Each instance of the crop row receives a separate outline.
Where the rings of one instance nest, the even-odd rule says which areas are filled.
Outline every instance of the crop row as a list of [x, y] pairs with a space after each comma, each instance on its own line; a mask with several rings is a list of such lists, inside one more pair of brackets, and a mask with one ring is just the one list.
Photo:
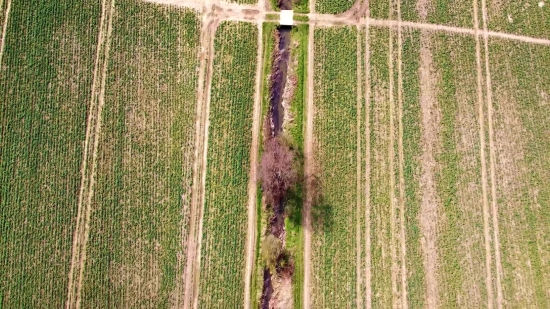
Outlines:
[[200, 22], [193, 12], [126, 0], [116, 2], [106, 80], [105, 101], [97, 159], [97, 172], [93, 198], [87, 254], [82, 291], [82, 308], [119, 307], [155, 307], [182, 306], [183, 270], [186, 263], [186, 242], [191, 194], [195, 133], [197, 75]]
[[254, 86], [257, 57], [258, 30], [255, 25], [247, 23], [224, 22], [218, 28], [214, 43], [214, 58], [209, 119], [207, 164], [200, 274], [199, 308], [235, 308], [243, 306], [244, 297], [245, 246], [247, 226], [247, 188], [249, 180], [250, 162], [250, 149], [252, 138], [252, 112], [254, 100]]
[[317, 13], [326, 14], [337, 14], [342, 13], [346, 11], [351, 8], [355, 1], [353, 0], [318, 0], [315, 4], [315, 9]]
[[[83, 143], [86, 130], [86, 116], [90, 95], [100, 12], [101, 8], [99, 1], [43, 0], [12, 1], [0, 73], [0, 271], [3, 281], [0, 287], [0, 307], [11, 308], [63, 307], [66, 296], [75, 216], [77, 211]], [[2, 0], [4, 10], [7, 2]]]
[[316, 112], [314, 122], [316, 163], [319, 167], [319, 176], [322, 181], [322, 199], [313, 208], [312, 261], [312, 307], [318, 308], [355, 307], [356, 287], [356, 271], [355, 267], [356, 251], [355, 233], [357, 221], [356, 215], [357, 197], [356, 175], [357, 169], [357, 134], [359, 134], [357, 124], [357, 55], [356, 51], [357, 41], [357, 32], [353, 27], [315, 29], [314, 105]]

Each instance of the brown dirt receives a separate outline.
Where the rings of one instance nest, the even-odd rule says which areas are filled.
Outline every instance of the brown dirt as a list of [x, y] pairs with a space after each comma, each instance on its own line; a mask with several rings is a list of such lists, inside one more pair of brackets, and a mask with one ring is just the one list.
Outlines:
[[[101, 128], [101, 120], [104, 103], [107, 65], [110, 48], [110, 42], [112, 30], [112, 19], [114, 12], [114, 1], [111, 1], [109, 7], [107, 7], [107, 1], [104, 0], [102, 4], [102, 12], [98, 37], [98, 47], [96, 51], [96, 57], [93, 76], [90, 107], [91, 112], [88, 118], [87, 123], [85, 145], [81, 170], [82, 175], [77, 216], [77, 224], [74, 231], [71, 264], [69, 272], [69, 280], [67, 288], [68, 293], [65, 308], [80, 308], [80, 299], [86, 256], [86, 247], [89, 235], [89, 231], [91, 212], [91, 206], [94, 189], [99, 139]], [[91, 172], [87, 169], [89, 145], [91, 134], [94, 134], [94, 139], [92, 151]], [[100, 73], [100, 62], [103, 57], [103, 62]], [[96, 109], [97, 104], [97, 109], [96, 113], [92, 112]], [[104, 23], [107, 17], [107, 24]]]
[[281, 275], [272, 276], [273, 293], [270, 299], [269, 304], [269, 309], [289, 309], [293, 307], [292, 290], [292, 276], [289, 274], [283, 272]]
[[416, 3], [416, 9], [421, 19], [421, 20], [425, 21], [429, 12], [429, 9], [431, 4], [431, 0], [418, 0]]
[[482, 9], [483, 21], [485, 61], [486, 86], [489, 139], [489, 144], [490, 160], [489, 160], [491, 180], [491, 201], [493, 232], [494, 250], [495, 254], [496, 274], [497, 306], [498, 309], [502, 308], [503, 302], [502, 286], [501, 281], [503, 271], [501, 262], [498, 217], [498, 210], [496, 188], [495, 165], [496, 156], [495, 154], [494, 135], [493, 124], [492, 91], [489, 58], [487, 20], [486, 0], [482, 0]]
[[477, 1], [474, 1], [474, 24], [476, 33], [475, 37], [476, 43], [476, 59], [477, 81], [477, 97], [479, 108], [479, 125], [480, 151], [482, 171], [482, 183], [483, 205], [484, 227], [485, 248], [486, 254], [486, 285], [488, 302], [487, 307], [492, 309], [493, 305], [493, 291], [492, 286], [491, 263], [490, 232], [489, 219], [490, 215], [489, 212], [487, 186], [488, 185], [485, 149], [485, 133], [484, 122], [483, 101], [482, 78], [483, 77], [481, 61], [481, 50], [480, 41], [478, 33], [479, 31], [478, 10]]
[[[308, 44], [307, 77], [307, 85], [306, 118], [304, 162], [304, 170], [306, 178], [314, 173], [313, 152], [313, 120], [314, 116], [313, 95], [313, 86], [314, 82], [313, 77], [314, 70], [313, 66], [314, 54], [314, 26], [310, 25], [309, 29]], [[306, 188], [306, 198], [303, 207], [304, 244], [304, 267], [303, 308], [310, 308], [310, 293], [311, 263], [311, 235], [312, 231], [311, 220], [311, 212], [312, 202], [311, 189]], [[310, 11], [314, 6], [314, 1], [310, 1]]]
[[255, 86], [255, 92], [253, 116], [252, 135], [252, 142], [250, 156], [251, 167], [249, 179], [248, 194], [248, 219], [247, 242], [247, 250], [245, 274], [245, 288], [244, 309], [250, 308], [250, 302], [251, 284], [256, 239], [256, 219], [257, 175], [258, 160], [259, 140], [259, 136], [261, 119], [262, 78], [263, 66], [263, 39], [262, 24], [258, 23], [258, 53]]
[[436, 188], [436, 175], [438, 168], [438, 164], [436, 160], [436, 156], [440, 148], [439, 128], [440, 128], [441, 113], [436, 98], [436, 91], [434, 87], [435, 74], [434, 69], [432, 52], [430, 46], [430, 34], [422, 31], [421, 36], [420, 63], [420, 99], [422, 119], [422, 144], [420, 188], [421, 193], [420, 226], [422, 236], [421, 241], [422, 250], [424, 258], [424, 266], [426, 275], [427, 293], [426, 291], [427, 308], [437, 308], [439, 305], [439, 293], [437, 277], [438, 260], [437, 243], [438, 208], [440, 203]]
[[[4, 50], [5, 40], [7, 32], [7, 28], [9, 19], [9, 15], [11, 10], [11, 0], [7, 0], [7, 5], [3, 18], [2, 36], [0, 40], [0, 65], [2, 64], [3, 54]], [[3, 4], [3, 0], [2, 0], [2, 4], [0, 5], [0, 9], [4, 10]]]

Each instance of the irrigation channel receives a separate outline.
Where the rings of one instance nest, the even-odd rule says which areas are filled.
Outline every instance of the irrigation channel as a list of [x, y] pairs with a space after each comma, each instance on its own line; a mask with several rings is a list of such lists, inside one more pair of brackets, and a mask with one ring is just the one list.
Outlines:
[[[276, 30], [274, 37], [275, 42], [272, 57], [272, 66], [269, 84], [269, 108], [267, 118], [269, 125], [269, 130], [264, 130], [264, 135], [270, 134], [272, 138], [277, 136], [282, 133], [284, 116], [283, 95], [285, 91], [290, 53], [291, 30], [291, 26], [279, 26]], [[285, 226], [284, 197], [274, 203], [273, 214], [270, 218], [268, 223], [268, 227], [264, 236], [267, 237], [271, 234], [281, 240], [284, 247], [285, 239]], [[260, 307], [263, 309], [280, 308], [280, 304], [276, 304], [273, 299], [274, 293], [274, 288], [272, 274], [269, 268], [265, 267], [263, 271], [263, 286]], [[292, 0], [278, 0], [278, 5], [281, 10], [292, 10]], [[285, 275], [292, 276], [293, 269]], [[264, 136], [264, 141], [267, 140], [268, 136]]]

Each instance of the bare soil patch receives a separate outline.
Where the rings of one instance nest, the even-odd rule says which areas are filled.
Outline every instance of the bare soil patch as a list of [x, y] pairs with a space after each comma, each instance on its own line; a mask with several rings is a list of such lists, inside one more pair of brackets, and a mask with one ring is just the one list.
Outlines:
[[437, 270], [438, 266], [437, 255], [437, 240], [438, 210], [440, 203], [436, 187], [436, 174], [439, 166], [436, 160], [436, 155], [439, 151], [441, 142], [439, 136], [441, 113], [436, 97], [435, 82], [437, 79], [433, 63], [433, 57], [430, 44], [430, 34], [423, 32], [421, 36], [420, 65], [420, 100], [422, 119], [422, 147], [421, 164], [422, 172], [420, 180], [421, 199], [420, 220], [421, 233], [422, 235], [421, 242], [424, 259], [424, 265], [426, 273], [427, 294], [426, 296], [428, 308], [437, 308], [439, 303], [439, 293], [437, 277]]

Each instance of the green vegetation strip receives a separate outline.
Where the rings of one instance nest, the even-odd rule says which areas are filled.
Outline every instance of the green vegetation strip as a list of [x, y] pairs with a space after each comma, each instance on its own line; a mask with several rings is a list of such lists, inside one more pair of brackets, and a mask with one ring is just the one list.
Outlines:
[[252, 113], [254, 98], [254, 89], [258, 30], [255, 25], [247, 23], [225, 22], [219, 26], [214, 45], [214, 59], [209, 120], [208, 153], [201, 260], [199, 307], [203, 308], [220, 307], [235, 308], [243, 306], [244, 287], [245, 247], [247, 225], [247, 189], [250, 166], [250, 149], [252, 137]]
[[12, 1], [0, 75], [0, 273], [3, 281], [0, 287], [0, 308], [60, 308], [64, 306], [67, 294], [68, 274], [71, 260], [72, 238], [75, 227], [80, 181], [80, 172], [86, 128], [86, 119], [89, 106], [101, 6], [98, 1], [46, 0], [30, 0], [26, 1]]
[[97, 180], [92, 205], [92, 212], [82, 299], [82, 306], [86, 308], [115, 307], [167, 307], [173, 302], [173, 295], [183, 293], [183, 272], [186, 261], [185, 248], [181, 247], [187, 237], [191, 192], [195, 131], [197, 74], [200, 20], [189, 11], [126, 0], [117, 1], [109, 60], [102, 130], [98, 155]]
[[316, 162], [320, 167], [319, 174], [322, 184], [323, 199], [313, 208], [312, 259], [312, 301], [312, 307], [320, 308], [350, 307], [355, 305], [355, 293], [356, 275], [355, 258], [356, 242], [355, 235], [357, 220], [356, 215], [356, 177], [357, 133], [357, 68], [357, 32], [355, 28], [340, 28], [315, 29], [315, 69], [314, 74], [315, 90], [314, 99], [316, 111], [316, 117], [314, 121], [314, 132], [317, 142], [315, 146]]

